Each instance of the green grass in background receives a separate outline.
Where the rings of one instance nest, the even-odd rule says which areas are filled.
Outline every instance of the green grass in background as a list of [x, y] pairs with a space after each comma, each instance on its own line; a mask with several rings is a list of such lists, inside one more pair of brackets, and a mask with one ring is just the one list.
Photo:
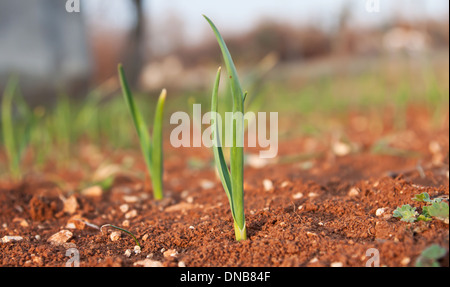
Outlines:
[[[287, 139], [283, 134], [283, 121], [296, 122], [294, 126], [287, 126], [289, 137], [312, 135], [318, 136], [333, 129], [336, 121], [344, 122], [350, 111], [356, 111], [360, 114], [376, 114], [381, 116], [389, 109], [395, 111], [394, 128], [401, 129], [405, 127], [404, 117], [407, 107], [412, 104], [421, 107], [432, 116], [433, 127], [439, 128], [447, 116], [449, 101], [449, 70], [448, 55], [437, 54], [424, 60], [380, 58], [371, 60], [363, 59], [359, 70], [346, 69], [341, 65], [330, 64], [324, 75], [308, 75], [308, 70], [311, 63], [290, 63], [288, 69], [285, 64], [280, 64], [271, 71], [264, 71], [264, 78], [260, 77], [255, 80], [243, 73], [243, 81], [249, 88], [248, 101], [257, 101], [253, 111], [280, 112], [280, 139]], [[0, 128], [0, 177], [11, 174], [11, 164], [16, 165], [14, 173], [21, 173], [27, 170], [42, 168], [49, 160], [59, 163], [77, 157], [80, 142], [92, 144], [102, 149], [113, 150], [123, 150], [137, 149], [139, 145], [135, 130], [129, 124], [129, 113], [124, 104], [120, 91], [117, 89], [107, 97], [99, 90], [92, 91], [83, 101], [75, 101], [68, 95], [62, 94], [53, 107], [36, 106], [32, 111], [26, 108], [26, 103], [22, 100], [19, 92], [14, 93], [14, 104], [8, 103], [7, 90], [3, 91], [2, 110], [11, 110], [2, 113]], [[170, 133], [172, 127], [169, 123], [170, 115], [178, 110], [192, 114], [192, 103], [201, 103], [203, 113], [209, 112], [210, 103], [210, 90], [202, 90], [178, 92], [167, 99], [165, 108], [164, 131]], [[151, 126], [154, 120], [152, 107], [156, 106], [158, 98], [150, 95], [154, 92], [135, 94], [135, 100], [141, 111], [145, 121]], [[219, 99], [222, 111], [231, 105], [226, 89]], [[22, 160], [9, 160], [17, 157], [19, 146]], [[16, 134], [14, 138], [15, 144], [11, 144], [11, 129]], [[25, 165], [23, 162], [24, 156], [28, 161]], [[257, 82], [256, 88], [251, 84]], [[28, 160], [27, 153], [32, 155]], [[212, 66], [211, 73], [216, 70]], [[246, 110], [252, 109], [246, 105]]]

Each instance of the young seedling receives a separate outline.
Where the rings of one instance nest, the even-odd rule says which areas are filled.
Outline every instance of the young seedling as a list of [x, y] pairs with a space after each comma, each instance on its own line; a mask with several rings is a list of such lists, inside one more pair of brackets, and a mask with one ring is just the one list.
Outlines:
[[152, 182], [154, 198], [160, 201], [163, 197], [163, 157], [162, 134], [162, 126], [164, 106], [167, 92], [166, 92], [165, 88], [160, 95], [156, 108], [153, 130], [153, 140], [152, 140], [146, 124], [134, 101], [134, 99], [126, 79], [122, 65], [119, 65], [118, 70], [124, 98], [126, 102], [133, 119], [134, 124], [139, 138], [142, 151], [148, 171], [150, 175]]
[[449, 222], [449, 207], [447, 203], [440, 201], [433, 201], [430, 205], [423, 207], [423, 215], [428, 218], [432, 218], [433, 217], [439, 220], [444, 221], [447, 225]]
[[398, 208], [394, 211], [393, 216], [399, 218], [404, 222], [413, 223], [417, 221], [432, 221], [433, 217], [439, 220], [444, 221], [447, 225], [449, 221], [449, 207], [447, 203], [443, 202], [441, 198], [431, 199], [428, 193], [424, 193], [417, 195], [411, 200], [418, 202], [426, 203], [427, 205], [422, 208], [422, 215], [417, 212], [415, 206], [414, 208], [409, 205], [404, 205], [400, 208]]
[[441, 267], [438, 261], [442, 258], [447, 254], [447, 250], [446, 249], [439, 246], [439, 245], [436, 244], [431, 246], [424, 250], [418, 258], [416, 262], [416, 267]]
[[397, 218], [400, 218], [402, 222], [403, 221], [408, 223], [412, 223], [416, 221], [417, 219], [416, 217], [419, 215], [415, 207], [413, 207], [408, 204], [409, 205], [404, 205], [400, 208], [398, 208], [394, 211], [393, 216]]
[[141, 246], [139, 242], [135, 236], [134, 234], [127, 230], [110, 224], [106, 224], [100, 227], [101, 234], [102, 232], [103, 234], [103, 228], [111, 228], [116, 229], [120, 231], [124, 232], [129, 235], [133, 238], [137, 246], [141, 247]]
[[431, 200], [429, 194], [425, 192], [425, 193], [420, 194], [416, 195], [415, 196], [412, 200], [418, 202], [424, 202], [428, 203], [432, 201]]
[[[1, 115], [2, 127], [2, 133], [6, 154], [8, 159], [9, 169], [13, 179], [18, 179], [21, 177], [22, 173], [20, 165], [23, 155], [29, 143], [32, 126], [34, 119], [25, 101], [18, 95], [18, 80], [16, 77], [12, 77], [8, 82], [3, 95]], [[14, 123], [13, 114], [13, 103], [15, 99], [16, 101], [17, 108], [20, 114], [26, 117], [25, 127], [22, 130], [17, 123]]]
[[103, 225], [100, 227], [96, 225], [80, 219], [74, 219], [77, 221], [81, 222], [87, 226], [94, 229], [99, 230], [103, 235], [103, 228], [112, 228], [123, 232], [131, 236], [134, 240], [136, 244], [140, 249], [141, 247], [141, 246], [138, 240], [135, 235], [131, 232], [125, 229], [115, 226], [111, 224], [107, 224]]
[[211, 26], [221, 49], [228, 72], [233, 100], [233, 113], [241, 115], [236, 117], [233, 121], [233, 131], [232, 135], [233, 141], [233, 145], [230, 152], [230, 170], [228, 169], [221, 146], [219, 128], [217, 121], [218, 103], [218, 91], [221, 73], [221, 69], [218, 70], [212, 96], [212, 115], [211, 119], [213, 123], [213, 148], [216, 166], [225, 191], [229, 200], [232, 214], [234, 221], [235, 236], [237, 241], [246, 240], [247, 236], [244, 209], [243, 169], [244, 163], [243, 143], [244, 135], [244, 127], [243, 120], [245, 96], [243, 92], [240, 84], [235, 66], [228, 49], [221, 35], [215, 25], [208, 17], [204, 16]]

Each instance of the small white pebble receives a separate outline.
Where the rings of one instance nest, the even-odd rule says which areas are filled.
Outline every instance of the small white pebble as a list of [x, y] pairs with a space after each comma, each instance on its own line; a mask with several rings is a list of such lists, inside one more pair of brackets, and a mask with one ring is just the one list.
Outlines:
[[137, 255], [141, 253], [141, 247], [137, 246], [135, 246], [134, 249], [135, 254]]
[[67, 222], [66, 228], [69, 229], [76, 229], [76, 227], [75, 223], [71, 222], [69, 222], [68, 224]]
[[186, 198], [186, 202], [192, 204], [194, 201], [194, 197], [190, 196]]
[[188, 197], [189, 195], [189, 191], [187, 190], [183, 190], [185, 191], [182, 191], [180, 196], [182, 197], [180, 198], [184, 198], [183, 199]]
[[53, 234], [47, 241], [54, 245], [58, 246], [62, 245], [68, 241], [73, 237], [73, 233], [67, 230], [62, 230], [57, 233]]
[[378, 216], [378, 217], [384, 214], [385, 212], [385, 208], [380, 208], [376, 210], [376, 216]]
[[4, 236], [4, 237], [0, 239], [0, 242], [3, 243], [15, 242], [22, 241], [23, 239], [23, 237], [19, 236]]
[[130, 225], [130, 224], [129, 220], [125, 220], [122, 222], [122, 226], [125, 227], [129, 227]]
[[312, 261], [311, 259], [309, 263], [317, 263], [319, 261], [318, 258], [313, 258]]
[[189, 226], [189, 229], [194, 230], [196, 228], [193, 226]]
[[102, 188], [99, 186], [94, 186], [87, 188], [81, 191], [81, 193], [83, 196], [90, 197], [101, 197], [103, 192]]
[[130, 249], [127, 249], [124, 254], [125, 256], [129, 258], [131, 255], [132, 254]]
[[39, 235], [35, 235], [35, 239], [39, 241], [40, 239], [41, 241], [41, 236]]
[[179, 253], [177, 251], [173, 249], [168, 249], [170, 250], [165, 251], [163, 254], [165, 258], [174, 257]]
[[130, 219], [136, 217], [138, 214], [136, 210], [133, 210], [129, 211], [129, 212], [125, 214], [125, 218], [128, 219]]
[[13, 222], [19, 222], [20, 226], [24, 227], [26, 227], [24, 228], [29, 227], [29, 225], [27, 221], [25, 219], [21, 218], [15, 218], [14, 217]]
[[353, 188], [348, 192], [348, 196], [353, 197], [355, 197], [359, 195], [359, 189], [357, 188]]
[[163, 267], [162, 263], [158, 261], [155, 261], [148, 259], [144, 260], [142, 260], [134, 263], [133, 265], [135, 266], [150, 267]]
[[430, 142], [429, 146], [429, 150], [432, 154], [436, 154], [440, 152], [441, 152], [442, 149], [439, 143], [435, 141], [431, 141], [433, 142]]
[[123, 214], [124, 213], [125, 213], [129, 211], [129, 205], [127, 204], [122, 204], [119, 208]]
[[274, 186], [272, 181], [268, 179], [264, 179], [266, 180], [263, 180], [263, 186], [265, 191], [268, 192], [273, 190]]
[[202, 180], [200, 183], [201, 187], [206, 190], [211, 189], [215, 186], [215, 183], [211, 181], [207, 180]]
[[343, 267], [343, 263], [341, 262], [334, 262], [329, 266], [337, 268], [342, 267]]
[[293, 199], [299, 199], [303, 198], [303, 193], [299, 192], [300, 193], [297, 193], [293, 195]]
[[123, 199], [126, 203], [136, 203], [141, 199], [137, 196], [133, 196], [125, 195], [124, 194]]
[[409, 257], [406, 257], [402, 259], [401, 264], [404, 266], [406, 266], [410, 264], [411, 260]]
[[289, 186], [291, 183], [289, 181], [285, 181], [281, 184], [281, 188], [285, 188]]
[[258, 155], [250, 154], [247, 156], [247, 160], [246, 160], [248, 165], [253, 168], [258, 169], [262, 168], [268, 165], [271, 161], [267, 159], [262, 158]]
[[111, 233], [110, 236], [111, 241], [118, 241], [121, 237], [121, 233], [116, 231], [115, 231]]
[[311, 192], [307, 195], [311, 198], [315, 198], [319, 196], [318, 194], [314, 192]]
[[351, 148], [349, 145], [342, 142], [337, 142], [333, 144], [332, 148], [335, 155], [340, 156], [345, 156], [351, 153]]
[[178, 267], [182, 268], [186, 267], [186, 266], [185, 262], [181, 261], [178, 263]]

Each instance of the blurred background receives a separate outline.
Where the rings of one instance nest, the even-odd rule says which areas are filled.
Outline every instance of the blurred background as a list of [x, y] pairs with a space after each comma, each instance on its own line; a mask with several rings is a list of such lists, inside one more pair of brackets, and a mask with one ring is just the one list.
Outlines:
[[[201, 14], [208, 15], [221, 29], [239, 66], [244, 70], [256, 65], [268, 55], [279, 64], [290, 64], [297, 75], [309, 71], [307, 63], [326, 59], [330, 61], [340, 59], [369, 59], [388, 54], [403, 54], [413, 58], [424, 57], [438, 51], [447, 52], [449, 39], [448, 20], [448, 0], [417, 0], [379, 1], [379, 7], [372, 11], [366, 7], [370, 1], [360, 0], [277, 1], [270, 0], [246, 1], [230, 0], [226, 2], [194, 0], [190, 1], [136, 0], [81, 0], [81, 13], [68, 13], [65, 8], [66, 1], [50, 0], [1, 0], [0, 5], [0, 84], [2, 88], [10, 74], [18, 74], [26, 91], [26, 97], [41, 97], [43, 92], [65, 92], [83, 93], [115, 76], [117, 63], [123, 62], [135, 86], [145, 90], [168, 88], [196, 88], [210, 85], [211, 66], [217, 66], [219, 53], [212, 34]], [[332, 61], [329, 67], [322, 67], [327, 70], [333, 67]]]
[[[193, 103], [210, 104], [210, 94], [217, 67], [223, 63], [215, 38], [202, 14], [211, 18], [222, 32], [236, 63], [244, 88], [249, 91], [249, 111], [280, 111], [281, 139], [299, 135], [316, 135], [348, 125], [350, 121], [339, 118], [354, 112], [358, 114], [355, 127], [361, 131], [373, 127], [372, 133], [379, 134], [386, 130], [383, 124], [368, 124], [372, 115], [392, 118], [390, 125], [400, 129], [407, 126], [407, 113], [410, 106], [419, 106], [430, 116], [435, 127], [448, 126], [449, 74], [449, 2], [445, 0], [324, 0], [308, 1], [268, 0], [226, 1], [186, 0], [81, 0], [80, 13], [67, 13], [64, 0], [0, 0], [0, 91], [5, 91], [8, 81], [18, 79], [18, 93], [24, 101], [17, 103], [13, 113], [15, 127], [19, 128], [33, 122], [30, 140], [39, 153], [29, 157], [41, 162], [52, 153], [52, 144], [69, 154], [73, 144], [84, 140], [112, 148], [136, 146], [136, 137], [121, 95], [117, 75], [117, 64], [122, 63], [150, 125], [156, 100], [162, 88], [168, 89], [167, 118], [174, 111], [190, 111]], [[228, 104], [225, 90], [222, 94], [224, 106]]]

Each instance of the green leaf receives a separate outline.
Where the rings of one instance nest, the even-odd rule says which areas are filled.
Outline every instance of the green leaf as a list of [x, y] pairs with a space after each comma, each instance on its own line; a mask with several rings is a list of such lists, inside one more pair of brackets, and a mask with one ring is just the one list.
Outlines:
[[152, 169], [152, 178], [155, 198], [159, 200], [163, 198], [163, 134], [162, 136], [163, 125], [162, 127], [165, 101], [168, 92], [164, 89], [161, 93], [157, 104], [154, 122], [153, 131], [153, 138], [151, 150]]
[[397, 218], [401, 218], [401, 221], [412, 223], [416, 221], [416, 216], [418, 216], [418, 212], [416, 212], [416, 208], [411, 207], [409, 204], [408, 205], [404, 205], [400, 208], [398, 208], [394, 211], [393, 216]]
[[431, 246], [430, 247], [423, 251], [421, 255], [425, 258], [438, 260], [439, 259], [443, 257], [446, 253], [447, 252], [445, 248], [440, 247], [440, 246], [436, 244]]
[[119, 74], [120, 80], [122, 87], [124, 98], [130, 111], [140, 142], [142, 150], [147, 165], [151, 170], [151, 140], [149, 132], [144, 120], [134, 101], [134, 99], [125, 76], [125, 74], [122, 65], [119, 65]]
[[220, 47], [223, 54], [224, 61], [226, 65], [229, 78], [230, 76], [231, 82], [230, 80], [231, 85], [234, 102], [234, 104], [240, 107], [243, 105], [244, 95], [241, 87], [236, 69], [230, 53], [225, 42], [222, 37], [220, 33], [215, 25], [208, 17], [204, 15], [204, 18], [208, 21], [216, 37]]
[[432, 221], [432, 218], [424, 214], [421, 214], [423, 215], [419, 215], [417, 218], [417, 221], [422, 221], [427, 222]]
[[17, 88], [18, 82], [17, 78], [14, 77], [9, 80], [3, 94], [2, 107], [2, 122], [3, 138], [4, 144], [10, 167], [10, 171], [14, 176], [18, 176], [20, 173], [18, 163], [18, 153], [15, 141], [16, 141], [14, 131], [12, 115], [12, 103], [15, 92]]
[[[8, 81], [3, 94], [1, 109], [1, 124], [3, 140], [4, 144], [10, 172], [13, 178], [16, 179], [20, 178], [22, 172], [21, 171], [20, 163], [26, 149], [29, 145], [31, 136], [31, 132], [35, 124], [35, 119], [34, 115], [21, 95], [19, 91], [19, 83], [18, 78], [13, 76]], [[24, 125], [21, 123], [15, 122], [14, 118], [13, 107], [16, 107], [18, 113], [24, 121]]]
[[162, 128], [163, 114], [166, 96], [166, 90], [163, 90], [159, 98], [156, 109], [153, 133], [153, 142], [152, 140], [147, 126], [134, 101], [134, 99], [126, 79], [122, 65], [119, 65], [118, 70], [124, 97], [132, 117], [139, 139], [142, 151], [148, 171], [150, 175], [152, 182], [154, 198], [160, 201], [163, 197], [163, 155], [162, 132]]
[[431, 200], [429, 194], [425, 192], [426, 193], [418, 194], [420, 195], [415, 195], [415, 197], [411, 199], [418, 202], [431, 202]]
[[212, 113], [211, 119], [213, 123], [213, 149], [215, 160], [216, 165], [222, 184], [227, 195], [232, 213], [233, 218], [235, 219], [235, 216], [233, 202], [233, 197], [230, 173], [227, 166], [224, 156], [221, 144], [219, 126], [217, 122], [218, 104], [218, 92], [221, 72], [221, 68], [219, 68], [217, 74], [214, 86], [212, 97], [211, 109]]
[[106, 190], [112, 187], [112, 186], [114, 182], [115, 178], [114, 176], [110, 176], [106, 178], [99, 182], [98, 183], [102, 189], [102, 190]]
[[230, 199], [234, 214], [236, 237], [238, 241], [246, 239], [245, 217], [244, 210], [244, 191], [243, 187], [244, 173], [243, 169], [244, 165], [244, 152], [243, 148], [244, 138], [244, 96], [234, 63], [226, 44], [217, 28], [214, 24], [208, 17], [204, 16], [210, 25], [215, 35], [222, 52], [224, 61], [227, 68], [228, 75], [230, 79], [230, 83], [233, 100], [233, 114], [238, 116], [233, 121], [233, 145], [230, 150], [230, 161], [231, 187], [229, 199]]
[[431, 246], [424, 250], [418, 258], [416, 262], [416, 267], [440, 267], [440, 265], [437, 261], [447, 254], [447, 250], [446, 249], [439, 246], [439, 245], [436, 244]]
[[26, 122], [24, 128], [25, 129], [20, 130], [20, 135], [16, 135], [19, 142], [18, 149], [18, 153], [19, 161], [21, 160], [27, 147], [29, 146], [31, 139], [31, 134], [33, 129], [37, 124], [35, 115], [34, 114], [19, 91], [16, 95], [15, 98], [18, 111], [23, 118], [24, 118]]
[[432, 205], [427, 206], [423, 207], [423, 213], [427, 215], [427, 216], [434, 217], [440, 220], [448, 222], [449, 220], [449, 207], [447, 203], [440, 201], [436, 202], [433, 202]]

